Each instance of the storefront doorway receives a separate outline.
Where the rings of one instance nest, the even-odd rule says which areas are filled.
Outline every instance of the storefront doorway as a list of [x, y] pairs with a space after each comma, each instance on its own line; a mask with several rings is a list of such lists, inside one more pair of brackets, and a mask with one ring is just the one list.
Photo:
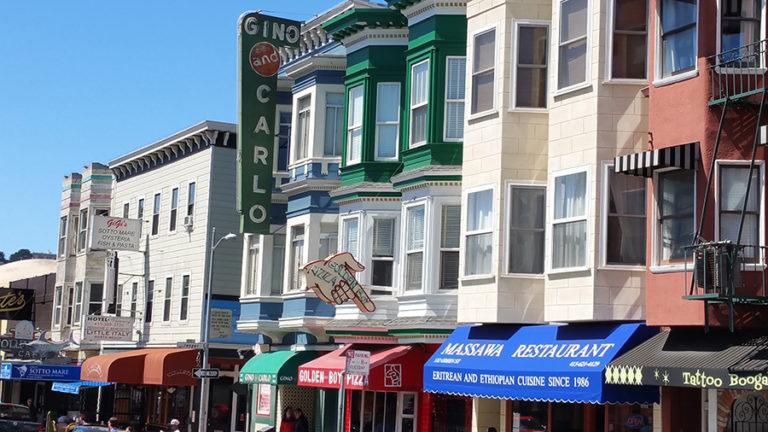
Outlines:
[[364, 391], [356, 390], [351, 392], [350, 417], [350, 432], [394, 432], [398, 430], [396, 425], [400, 425], [400, 432], [416, 432], [417, 399], [416, 393], [406, 392]]

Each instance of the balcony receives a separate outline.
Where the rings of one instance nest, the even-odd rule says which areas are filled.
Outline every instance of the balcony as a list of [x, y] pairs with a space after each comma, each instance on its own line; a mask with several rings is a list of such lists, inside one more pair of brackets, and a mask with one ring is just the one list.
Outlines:
[[761, 41], [723, 52], [708, 58], [712, 89], [712, 96], [709, 104], [710, 106], [739, 101], [756, 104], [760, 102], [757, 98], [749, 98], [763, 92], [765, 88], [766, 56], [766, 48], [768, 44], [768, 40]]

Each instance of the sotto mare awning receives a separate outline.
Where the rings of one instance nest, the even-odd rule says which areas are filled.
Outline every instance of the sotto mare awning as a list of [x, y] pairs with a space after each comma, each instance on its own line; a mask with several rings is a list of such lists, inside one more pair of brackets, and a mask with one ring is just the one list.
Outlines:
[[476, 397], [529, 400], [593, 403], [647, 403], [658, 401], [658, 387], [631, 388], [624, 386], [603, 384], [603, 370], [609, 361], [646, 340], [658, 330], [639, 324], [575, 324], [571, 325], [497, 326], [470, 326], [457, 328], [434, 354], [424, 366], [424, 391]]
[[698, 163], [700, 156], [700, 152], [698, 143], [690, 143], [685, 144], [614, 157], [614, 171], [618, 173], [646, 177], [652, 177], [654, 170], [664, 168], [697, 169]]
[[170, 386], [187, 386], [196, 385], [197, 381], [192, 374], [197, 365], [198, 350], [182, 349], [157, 349], [140, 349], [92, 357], [85, 360], [82, 365], [80, 379], [89, 381]]
[[701, 329], [672, 329], [658, 334], [642, 344], [614, 360], [606, 367], [605, 382], [615, 384], [710, 388], [763, 390], [768, 389], [768, 336], [765, 332], [747, 331], [730, 332], [725, 330], [712, 330], [707, 334]]
[[261, 354], [253, 357], [244, 365], [240, 371], [240, 383], [247, 384], [252, 384], [295, 385], [298, 380], [298, 370], [299, 366], [317, 357], [316, 351], [276, 351]]
[[342, 372], [346, 364], [346, 353], [349, 349], [370, 351], [370, 369], [368, 378], [356, 375], [346, 375], [345, 388], [351, 390], [404, 391], [421, 391], [423, 366], [427, 356], [426, 347], [422, 345], [378, 345], [350, 344], [322, 356], [299, 367], [298, 385], [326, 388], [340, 388]]

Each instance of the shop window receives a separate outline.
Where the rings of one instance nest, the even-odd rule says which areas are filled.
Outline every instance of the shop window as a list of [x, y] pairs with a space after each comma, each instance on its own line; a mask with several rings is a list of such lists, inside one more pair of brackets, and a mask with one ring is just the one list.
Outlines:
[[694, 234], [695, 184], [695, 173], [691, 170], [673, 170], [657, 173], [656, 183], [657, 187], [656, 196], [657, 205], [656, 244], [659, 264], [681, 263], [685, 258], [685, 247], [691, 245]]
[[344, 122], [343, 111], [344, 97], [343, 93], [326, 93], [325, 131], [324, 142], [324, 156], [329, 157], [336, 157], [341, 155], [342, 144], [344, 131]]
[[151, 429], [158, 428], [165, 430], [170, 420], [175, 418], [181, 421], [180, 430], [186, 430], [187, 427], [184, 422], [188, 415], [190, 399], [189, 391], [190, 387], [171, 387], [176, 390], [169, 392], [169, 387], [151, 386], [145, 387], [147, 393], [146, 404], [146, 423]]
[[427, 139], [429, 79], [429, 60], [425, 60], [412, 66], [411, 71], [411, 89], [410, 112], [410, 139], [409, 143], [411, 148], [426, 143]]
[[487, 189], [467, 193], [467, 209], [465, 246], [466, 250], [465, 257], [465, 267], [464, 274], [467, 276], [488, 275], [492, 273], [492, 255], [493, 251], [492, 238], [493, 223], [492, 219], [493, 199], [493, 189]]
[[662, 0], [656, 4], [660, 4], [660, 23], [659, 30], [660, 62], [660, 78], [667, 77], [695, 69], [697, 53], [697, 44], [696, 40], [697, 32], [697, 0]]
[[[608, 420], [607, 430], [617, 432], [629, 432], [651, 430], [653, 427], [653, 409], [652, 405], [638, 404], [607, 404], [608, 415], [607, 422]], [[740, 429], [733, 429], [734, 432]]]
[[432, 394], [432, 409], [433, 415], [431, 416], [432, 428], [432, 432], [468, 432], [472, 430], [472, 398], [460, 397], [437, 394]]
[[395, 219], [389, 218], [373, 218], [373, 225], [372, 266], [371, 285], [375, 287], [382, 287], [377, 289], [373, 289], [371, 293], [386, 295], [391, 294], [391, 289], [393, 285], [394, 252], [394, 239]]
[[287, 171], [290, 158], [290, 144], [292, 115], [290, 111], [285, 112], [281, 111], [279, 114], [278, 147], [277, 158], [277, 171]]
[[310, 129], [311, 101], [311, 95], [298, 99], [297, 137], [297, 142], [296, 161], [309, 157]]
[[551, 266], [553, 270], [557, 269], [578, 268], [587, 266], [587, 206], [586, 202], [587, 192], [587, 171], [580, 171], [554, 177], [554, 212], [552, 226], [552, 249]]
[[603, 199], [605, 223], [605, 231], [603, 240], [604, 254], [604, 264], [611, 265], [645, 265], [646, 239], [646, 178], [615, 173], [612, 165], [605, 165], [605, 177], [607, 184], [606, 192], [608, 196]]
[[[508, 408], [511, 412], [510, 421], [511, 428], [514, 430], [527, 431], [544, 431], [549, 430], [549, 409], [550, 403], [546, 402], [532, 401], [524, 401], [517, 400], [508, 402]], [[580, 426], [577, 430], [583, 430]]]
[[353, 391], [350, 407], [350, 425], [352, 431], [367, 432], [387, 432], [392, 431], [415, 432], [415, 406], [406, 404], [416, 403], [415, 393], [407, 393], [372, 391]]
[[361, 160], [362, 145], [363, 113], [363, 84], [350, 89], [348, 99], [347, 138], [347, 150], [346, 154], [347, 164], [359, 163]]
[[163, 304], [163, 322], [169, 322], [171, 317], [171, 311], [172, 289], [172, 284], [173, 278], [169, 277], [165, 279], [165, 286]]
[[496, 29], [493, 28], [474, 35], [472, 45], [473, 45], [471, 94], [471, 114], [477, 114], [490, 111], [495, 107], [495, 49]]
[[171, 207], [169, 217], [170, 218], [169, 225], [169, 231], [172, 232], [176, 230], [177, 221], [178, 203], [179, 192], [178, 188], [173, 188], [171, 196]]
[[60, 218], [59, 242], [58, 243], [58, 256], [61, 257], [65, 256], [66, 252], [66, 245], [68, 222], [68, 217], [66, 216]]
[[645, 79], [647, 67], [647, 0], [614, 0], [612, 25], [613, 29], [612, 38], [611, 78], [628, 79]]
[[565, 89], [587, 82], [587, 73], [588, 61], [587, 57], [588, 21], [591, 16], [588, 11], [588, 0], [560, 0], [560, 9], [559, 49], [558, 62], [558, 89]]

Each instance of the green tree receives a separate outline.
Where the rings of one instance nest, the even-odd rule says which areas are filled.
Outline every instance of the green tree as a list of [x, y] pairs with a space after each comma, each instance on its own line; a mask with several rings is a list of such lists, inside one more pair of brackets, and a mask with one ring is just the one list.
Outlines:
[[9, 262], [13, 262], [21, 260], [28, 259], [32, 258], [32, 254], [30, 250], [28, 249], [21, 249], [16, 252], [12, 254], [11, 254]]
[[0, 264], [3, 264], [7, 262], [4, 252], [0, 251]]

